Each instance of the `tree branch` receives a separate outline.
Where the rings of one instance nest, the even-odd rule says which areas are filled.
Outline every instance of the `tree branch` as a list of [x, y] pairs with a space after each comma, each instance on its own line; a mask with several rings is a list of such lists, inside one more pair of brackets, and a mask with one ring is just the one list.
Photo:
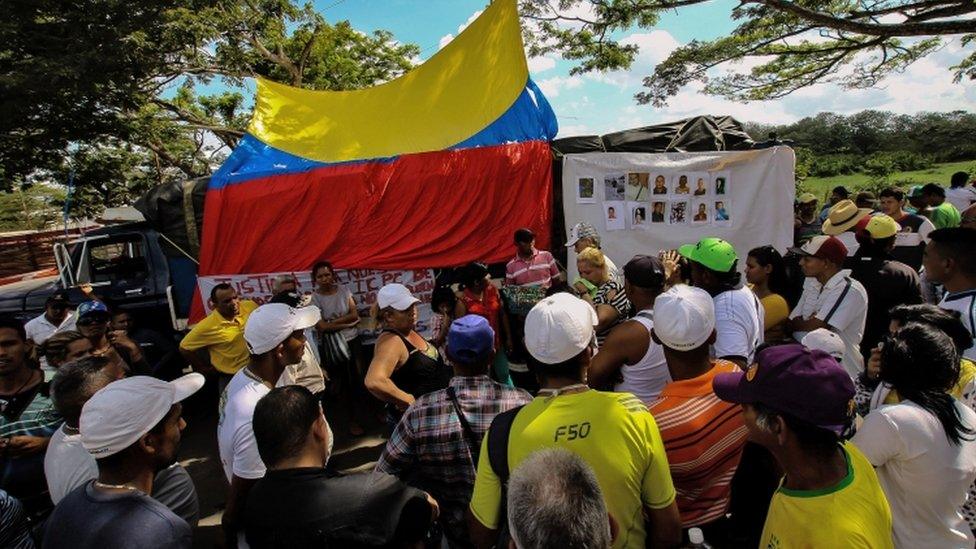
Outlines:
[[822, 26], [864, 35], [889, 37], [902, 36], [923, 36], [930, 35], [963, 34], [976, 32], [976, 20], [964, 20], [918, 23], [880, 24], [864, 23], [836, 17], [830, 14], [812, 10], [798, 5], [788, 0], [753, 0], [754, 2], [766, 5], [776, 9], [790, 13], [802, 19]]
[[299, 57], [297, 64], [297, 81], [295, 84], [296, 88], [301, 86], [305, 67], [310, 54], [315, 43], [322, 28], [322, 24], [317, 24], [313, 30], [309, 39], [305, 45]]

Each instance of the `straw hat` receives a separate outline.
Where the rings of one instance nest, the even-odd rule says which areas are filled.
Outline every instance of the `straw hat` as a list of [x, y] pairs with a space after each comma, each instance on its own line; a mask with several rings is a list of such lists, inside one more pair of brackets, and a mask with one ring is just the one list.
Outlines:
[[858, 208], [853, 201], [847, 199], [839, 202], [829, 209], [828, 218], [822, 225], [822, 233], [829, 235], [837, 235], [842, 233], [853, 227], [862, 219], [872, 213], [871, 208]]

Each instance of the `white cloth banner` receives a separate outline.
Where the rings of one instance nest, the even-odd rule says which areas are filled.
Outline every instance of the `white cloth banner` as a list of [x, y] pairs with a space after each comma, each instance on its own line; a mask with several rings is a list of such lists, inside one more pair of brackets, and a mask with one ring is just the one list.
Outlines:
[[[728, 152], [658, 153], [590, 153], [566, 155], [563, 160], [563, 203], [567, 234], [577, 222], [589, 222], [600, 233], [602, 249], [620, 268], [636, 254], [656, 255], [660, 250], [673, 249], [709, 236], [723, 238], [734, 245], [739, 257], [738, 269], [743, 270], [749, 249], [768, 244], [783, 253], [792, 245], [795, 195], [793, 150], [788, 147], [776, 147], [768, 149]], [[577, 277], [575, 253], [570, 247], [567, 268], [571, 281]]]
[[[386, 284], [397, 283], [405, 285], [420, 301], [416, 331], [428, 338], [431, 337], [432, 317], [430, 302], [435, 283], [434, 271], [430, 269], [395, 271], [360, 269], [342, 270], [338, 268], [335, 272], [338, 283], [349, 289], [356, 303], [360, 318], [359, 331], [364, 343], [372, 344], [381, 329], [371, 316], [370, 310], [376, 299], [376, 292]], [[261, 304], [268, 302], [272, 297], [275, 278], [280, 275], [292, 275], [297, 280], [299, 291], [305, 294], [311, 294], [315, 289], [310, 272], [304, 271], [233, 275], [219, 275], [198, 278], [198, 287], [206, 314], [210, 313], [209, 300], [210, 292], [215, 285], [226, 282], [235, 287], [241, 299], [249, 299]]]

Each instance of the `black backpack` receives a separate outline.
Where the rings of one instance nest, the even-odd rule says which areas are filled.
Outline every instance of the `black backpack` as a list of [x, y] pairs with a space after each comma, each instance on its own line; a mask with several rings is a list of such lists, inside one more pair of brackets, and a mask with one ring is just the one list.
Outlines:
[[516, 416], [523, 406], [518, 406], [495, 416], [491, 423], [486, 440], [489, 464], [492, 470], [500, 481], [502, 488], [500, 506], [498, 536], [495, 547], [503, 549], [508, 547], [510, 536], [507, 515], [507, 488], [510, 472], [507, 454], [511, 429]]

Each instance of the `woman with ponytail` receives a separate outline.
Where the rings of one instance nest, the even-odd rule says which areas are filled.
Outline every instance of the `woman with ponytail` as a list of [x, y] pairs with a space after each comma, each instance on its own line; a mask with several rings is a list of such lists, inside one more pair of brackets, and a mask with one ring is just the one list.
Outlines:
[[905, 325], [883, 339], [880, 360], [880, 377], [902, 397], [900, 403], [882, 406], [869, 413], [852, 441], [876, 467], [879, 480], [891, 506], [894, 544], [899, 548], [972, 548], [976, 539], [960, 511], [968, 488], [976, 478], [976, 414], [947, 393], [959, 378], [959, 357], [952, 339], [943, 332], [931, 326], [913, 322]]

